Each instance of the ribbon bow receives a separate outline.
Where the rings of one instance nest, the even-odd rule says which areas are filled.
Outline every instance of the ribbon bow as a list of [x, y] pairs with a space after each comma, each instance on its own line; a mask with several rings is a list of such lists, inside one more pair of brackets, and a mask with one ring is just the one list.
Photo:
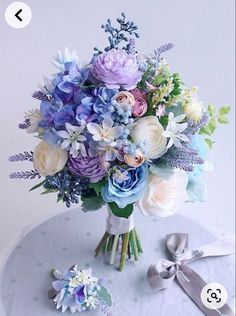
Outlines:
[[157, 263], [150, 266], [147, 273], [147, 280], [152, 289], [157, 290], [168, 288], [175, 279], [181, 287], [192, 300], [202, 311], [207, 316], [217, 316], [222, 315], [233, 316], [235, 315], [231, 308], [226, 304], [222, 308], [215, 310], [208, 309], [201, 301], [201, 292], [206, 283], [197, 273], [187, 266], [188, 263], [205, 257], [216, 256], [222, 256], [234, 253], [235, 244], [233, 239], [229, 239], [221, 240], [211, 244], [209, 244], [192, 251], [188, 250], [188, 234], [180, 233], [166, 235], [166, 245], [168, 250], [172, 257], [173, 261], [170, 261], [162, 258]]

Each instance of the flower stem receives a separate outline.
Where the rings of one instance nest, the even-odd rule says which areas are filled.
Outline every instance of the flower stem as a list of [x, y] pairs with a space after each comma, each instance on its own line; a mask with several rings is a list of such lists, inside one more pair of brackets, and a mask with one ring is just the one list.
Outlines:
[[125, 234], [124, 233], [124, 237], [122, 245], [122, 250], [120, 262], [118, 269], [120, 271], [124, 270], [123, 269], [126, 258], [128, 246], [130, 234], [129, 232]]
[[95, 251], [95, 256], [99, 256], [98, 255], [102, 249], [104, 245], [106, 245], [107, 240], [109, 236], [109, 233], [105, 232], [105, 233], [97, 247]]
[[133, 241], [134, 253], [134, 257], [136, 262], [138, 259], [138, 253], [139, 253], [137, 244], [136, 239], [136, 237], [134, 229], [130, 231], [130, 233], [132, 241]]
[[110, 252], [112, 248], [113, 242], [113, 235], [110, 235], [108, 241], [107, 247], [107, 251]]
[[104, 234], [95, 251], [95, 256], [98, 256], [101, 251], [104, 253], [109, 253], [109, 264], [112, 265], [115, 263], [116, 254], [120, 252], [120, 245], [121, 247], [121, 251], [120, 260], [118, 268], [119, 271], [122, 271], [124, 267], [127, 258], [132, 259], [133, 257], [136, 262], [138, 260], [139, 256], [143, 251], [141, 245], [139, 237], [135, 228], [129, 232], [124, 234], [114, 235], [110, 234], [107, 232]]
[[112, 249], [111, 251], [110, 262], [109, 262], [111, 265], [114, 264], [116, 252], [117, 251], [117, 247], [119, 239], [119, 235], [115, 235], [113, 241]]
[[135, 228], [134, 231], [136, 238], [138, 249], [140, 253], [143, 253], [143, 251], [140, 240], [139, 236]]

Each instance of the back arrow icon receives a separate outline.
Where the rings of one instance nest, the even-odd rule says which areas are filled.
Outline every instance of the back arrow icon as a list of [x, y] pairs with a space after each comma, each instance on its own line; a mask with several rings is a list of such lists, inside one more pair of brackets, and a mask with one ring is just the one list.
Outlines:
[[15, 15], [18, 20], [22, 22], [22, 18], [19, 16], [22, 11], [22, 9], [20, 9]]

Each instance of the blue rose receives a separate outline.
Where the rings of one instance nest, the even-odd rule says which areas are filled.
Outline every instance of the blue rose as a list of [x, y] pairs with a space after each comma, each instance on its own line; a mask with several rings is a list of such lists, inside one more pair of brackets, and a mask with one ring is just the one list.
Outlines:
[[[194, 168], [193, 172], [188, 172], [189, 180], [187, 187], [187, 191], [189, 196], [189, 201], [193, 202], [198, 201], [202, 202], [206, 200], [207, 198], [207, 191], [205, 183], [202, 181], [201, 177], [202, 173], [205, 167], [204, 163], [199, 165], [195, 165]], [[194, 135], [192, 138], [190, 146], [196, 151], [197, 151], [199, 156], [203, 159], [206, 159], [208, 148], [206, 143], [204, 139], [201, 135]]]
[[139, 199], [142, 194], [147, 182], [148, 176], [148, 165], [144, 164], [137, 168], [130, 168], [126, 169], [121, 167], [116, 168], [112, 175], [109, 175], [108, 182], [104, 188], [103, 186], [101, 193], [102, 197], [105, 202], [115, 202], [119, 208], [123, 208], [130, 204], [131, 204], [139, 200]]

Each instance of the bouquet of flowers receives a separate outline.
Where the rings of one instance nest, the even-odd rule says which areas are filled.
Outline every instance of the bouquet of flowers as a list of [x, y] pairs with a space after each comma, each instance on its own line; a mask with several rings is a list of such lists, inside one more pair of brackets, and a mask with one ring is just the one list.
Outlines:
[[58, 69], [32, 97], [40, 101], [40, 107], [25, 114], [25, 121], [18, 126], [30, 133], [34, 133], [39, 139], [39, 143], [34, 150], [11, 156], [9, 161], [32, 161], [34, 169], [30, 171], [14, 172], [10, 176], [15, 179], [33, 179], [43, 177], [43, 180], [31, 189], [43, 187], [43, 194], [57, 192], [57, 201], [65, 202], [66, 206], [82, 201], [82, 210], [99, 209], [105, 202], [108, 206], [109, 212], [106, 231], [96, 250], [96, 256], [102, 251], [110, 253], [110, 264], [114, 263], [117, 252], [121, 251], [119, 270], [122, 270], [127, 257], [137, 260], [142, 250], [141, 243], [134, 225], [133, 214], [134, 208], [138, 209], [145, 215], [154, 215], [167, 216], [173, 214], [184, 201], [204, 201], [207, 189], [201, 179], [202, 171], [211, 169], [211, 165], [206, 159], [207, 150], [212, 147], [213, 141], [211, 137], [218, 125], [226, 122], [230, 107], [224, 106], [218, 110], [212, 105], [206, 106], [197, 99], [196, 88], [186, 86], [178, 73], [172, 73], [167, 63], [162, 57], [163, 53], [174, 47], [171, 43], [161, 46], [152, 53], [147, 55], [138, 53], [135, 48], [135, 39], [139, 37], [135, 23], [127, 20], [123, 13], [117, 20], [118, 26], [114, 27], [109, 19], [102, 27], [108, 35], [109, 45], [103, 50], [96, 48], [89, 64], [79, 64], [76, 52], [71, 52], [66, 48], [64, 53], [58, 52], [53, 62]]

